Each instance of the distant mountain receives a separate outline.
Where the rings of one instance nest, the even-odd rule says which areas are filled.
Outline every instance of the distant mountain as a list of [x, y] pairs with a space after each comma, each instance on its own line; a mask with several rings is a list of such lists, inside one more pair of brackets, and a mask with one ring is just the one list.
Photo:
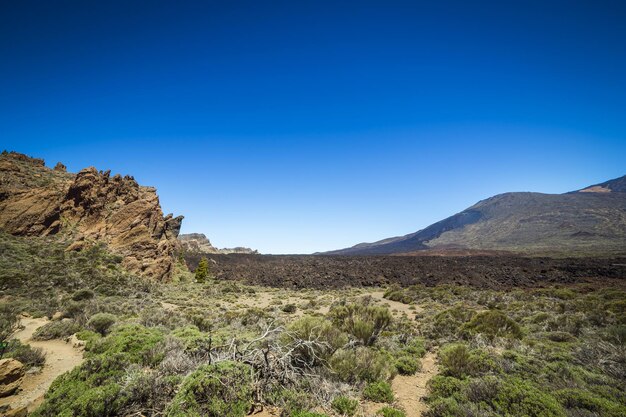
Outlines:
[[330, 255], [351, 255], [416, 254], [447, 250], [506, 251], [531, 254], [578, 255], [610, 255], [626, 253], [626, 176], [564, 194], [547, 194], [528, 192], [504, 193], [481, 201], [465, 210], [414, 233], [370, 243], [362, 243], [349, 248], [323, 253]]
[[179, 243], [182, 249], [186, 252], [204, 254], [258, 254], [258, 251], [245, 247], [226, 248], [220, 249], [213, 246], [208, 238], [204, 234], [198, 233], [192, 233], [188, 234], [180, 234], [178, 237]]

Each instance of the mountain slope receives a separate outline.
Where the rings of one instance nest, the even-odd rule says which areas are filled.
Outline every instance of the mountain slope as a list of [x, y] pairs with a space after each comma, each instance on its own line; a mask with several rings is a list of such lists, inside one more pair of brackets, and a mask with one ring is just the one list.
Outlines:
[[575, 254], [622, 254], [626, 252], [626, 176], [565, 194], [547, 194], [527, 192], [519, 192], [500, 194], [482, 201], [467, 209], [417, 232], [372, 243], [362, 243], [350, 248], [324, 253], [328, 254], [353, 255], [395, 254], [435, 249], [501, 250], [526, 253]]

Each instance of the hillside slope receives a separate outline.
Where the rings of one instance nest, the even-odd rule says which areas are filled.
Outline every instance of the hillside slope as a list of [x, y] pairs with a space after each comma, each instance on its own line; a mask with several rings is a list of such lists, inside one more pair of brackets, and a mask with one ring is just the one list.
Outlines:
[[372, 243], [364, 243], [345, 249], [324, 253], [336, 255], [364, 255], [409, 253], [418, 251], [459, 249], [508, 251], [525, 253], [573, 255], [595, 254], [600, 255], [626, 254], [626, 176], [566, 194], [547, 194], [527, 192], [517, 192], [501, 194], [479, 202], [467, 209], [417, 232]]
[[58, 236], [71, 242], [70, 249], [80, 249], [96, 242], [106, 244], [111, 251], [123, 257], [123, 264], [128, 270], [150, 278], [167, 279], [173, 271], [174, 257], [182, 217], [164, 216], [154, 187], [141, 186], [130, 176], [110, 175], [110, 171], [102, 172], [92, 167], [83, 169], [77, 174], [68, 173], [60, 162], [54, 169], [47, 168], [43, 160], [12, 152], [3, 152], [0, 156], [0, 229], [16, 236]]

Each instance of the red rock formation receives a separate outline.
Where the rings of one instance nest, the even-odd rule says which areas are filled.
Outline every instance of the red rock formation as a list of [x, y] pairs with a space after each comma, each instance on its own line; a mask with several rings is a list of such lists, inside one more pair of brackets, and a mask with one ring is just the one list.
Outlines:
[[63, 171], [46, 168], [42, 160], [30, 158], [24, 155], [15, 153], [3, 153], [0, 157], [0, 228], [14, 235], [31, 236], [62, 235], [73, 239], [69, 249], [80, 249], [95, 242], [105, 242], [111, 251], [124, 257], [123, 263], [128, 270], [153, 279], [167, 279], [171, 276], [182, 216], [174, 217], [170, 214], [164, 217], [155, 188], [140, 186], [132, 177], [110, 176], [110, 171], [100, 172], [93, 167], [84, 169], [74, 176]]

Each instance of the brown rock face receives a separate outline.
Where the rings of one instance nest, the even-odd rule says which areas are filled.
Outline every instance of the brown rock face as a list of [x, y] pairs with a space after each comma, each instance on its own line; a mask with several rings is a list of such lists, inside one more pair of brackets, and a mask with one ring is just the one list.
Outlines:
[[59, 170], [47, 169], [42, 161], [33, 159], [20, 154], [8, 153], [0, 156], [0, 228], [14, 235], [39, 236], [61, 234], [69, 236], [73, 241], [69, 249], [80, 249], [95, 242], [104, 242], [110, 250], [123, 256], [126, 269], [144, 276], [156, 279], [168, 279], [172, 272], [177, 239], [183, 216], [174, 217], [170, 214], [164, 217], [155, 188], [141, 186], [130, 176], [110, 175], [110, 171], [102, 172], [92, 167], [84, 169], [75, 175]]
[[0, 397], [5, 397], [13, 394], [19, 387], [22, 381], [25, 371], [24, 365], [20, 362], [14, 359], [0, 359]]
[[193, 253], [216, 254], [258, 254], [259, 251], [244, 247], [227, 248], [219, 249], [213, 246], [209, 240], [204, 234], [198, 233], [192, 233], [190, 234], [182, 234], [178, 237], [179, 245], [184, 252]]

